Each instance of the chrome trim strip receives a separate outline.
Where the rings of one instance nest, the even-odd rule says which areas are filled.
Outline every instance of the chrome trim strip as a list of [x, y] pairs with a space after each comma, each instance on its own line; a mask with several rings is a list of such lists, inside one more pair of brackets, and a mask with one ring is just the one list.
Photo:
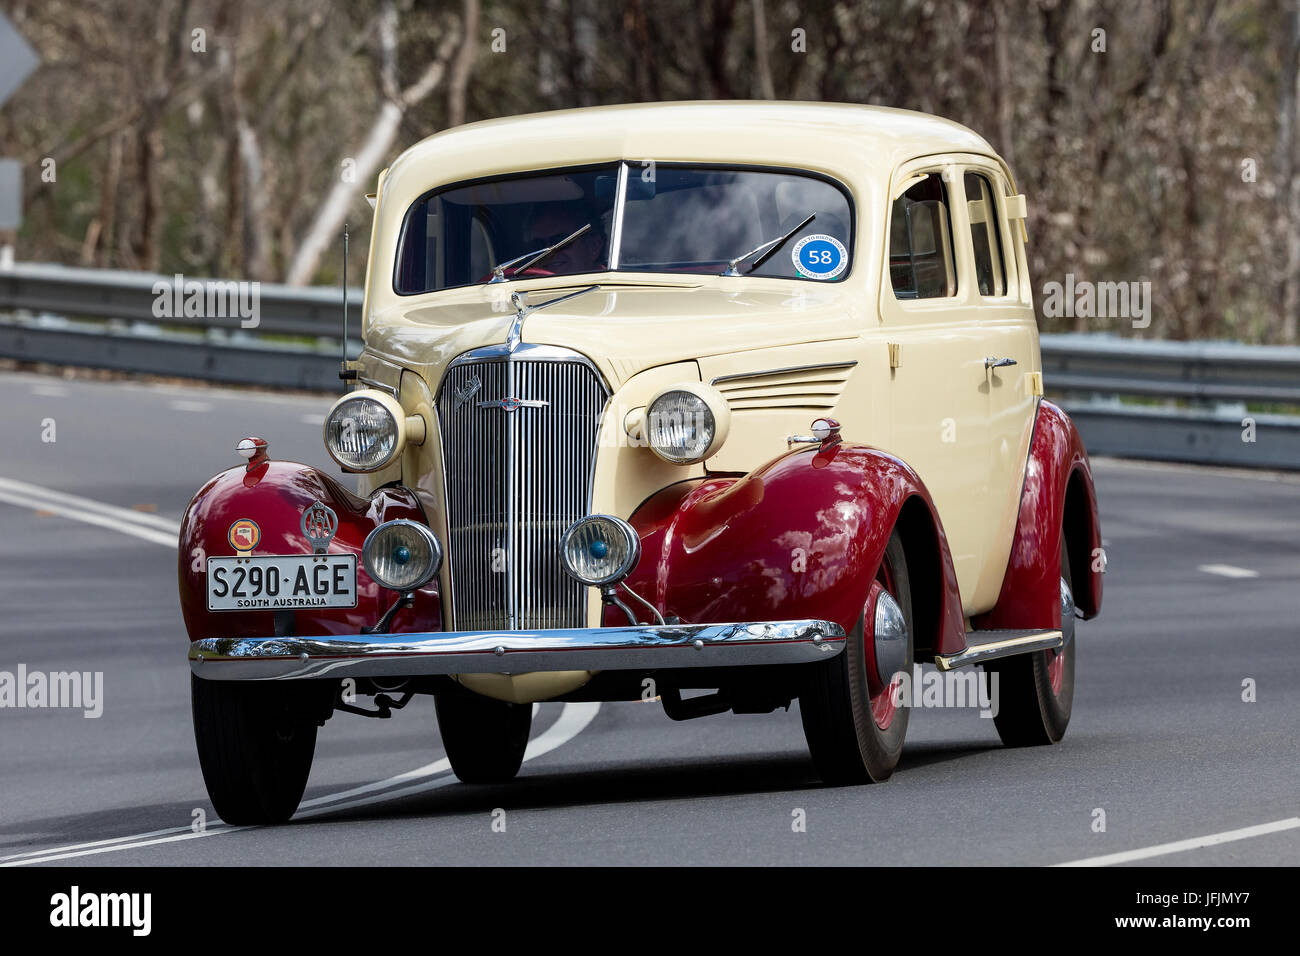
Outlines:
[[608, 271], [617, 271], [619, 263], [623, 224], [626, 201], [628, 170], [628, 162], [620, 162], [616, 190], [616, 196], [611, 233], [610, 256], [608, 266]]
[[808, 663], [835, 657], [846, 645], [845, 630], [833, 622], [813, 620], [779, 622], [560, 629], [552, 630], [460, 632], [269, 638], [209, 638], [192, 643], [189, 653], [190, 670], [200, 678], [216, 680], [286, 680], [310, 678], [375, 677], [475, 673], [520, 673], [577, 670], [625, 670]]
[[854, 367], [859, 363], [855, 360], [846, 362], [808, 365], [764, 370], [732, 374], [716, 377], [710, 381], [711, 386], [722, 382], [803, 371], [813, 371], [830, 370]]
[[[1025, 631], [1005, 630], [976, 631], [968, 633], [966, 649], [951, 655], [935, 655], [935, 662], [939, 670], [946, 671], [999, 658], [1063, 647], [1065, 640], [1062, 629]], [[988, 640], [979, 640], [987, 634]]]

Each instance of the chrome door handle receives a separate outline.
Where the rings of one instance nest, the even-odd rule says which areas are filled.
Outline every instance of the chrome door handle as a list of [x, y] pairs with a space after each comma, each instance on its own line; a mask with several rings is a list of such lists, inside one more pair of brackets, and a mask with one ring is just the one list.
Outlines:
[[1017, 361], [1013, 358], [1007, 357], [1000, 358], [992, 357], [986, 357], [984, 361], [986, 371], [990, 369], [1017, 365]]

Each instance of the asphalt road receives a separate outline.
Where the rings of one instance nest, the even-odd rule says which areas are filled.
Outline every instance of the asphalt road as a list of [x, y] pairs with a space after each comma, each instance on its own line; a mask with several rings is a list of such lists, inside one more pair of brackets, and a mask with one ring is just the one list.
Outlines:
[[[1052, 864], [1156, 847], [1142, 864], [1300, 864], [1300, 479], [1102, 460], [1095, 463], [1109, 567], [1103, 616], [1079, 627], [1075, 716], [1062, 745], [1026, 750], [1004, 750], [991, 723], [969, 708], [914, 711], [900, 768], [885, 785], [835, 789], [820, 787], [808, 758], [797, 712], [673, 723], [656, 703], [539, 706], [529, 758], [515, 783], [497, 788], [460, 785], [446, 770], [430, 699], [418, 699], [388, 722], [338, 714], [323, 727], [303, 812], [284, 827], [239, 829], [220, 825], [207, 800], [192, 740], [186, 648], [168, 532], [202, 480], [235, 462], [233, 444], [248, 433], [269, 438], [272, 456], [327, 465], [318, 427], [328, 400], [213, 389], [160, 387], [0, 373], [0, 670], [104, 672], [102, 717], [69, 710], [0, 708], [0, 864], [323, 865], [388, 864]], [[1274, 831], [1180, 852], [1159, 846], [1267, 824]], [[78, 496], [111, 508], [50, 496], [49, 491]], [[1242, 701], [1245, 680], [1254, 681], [1256, 701]]]

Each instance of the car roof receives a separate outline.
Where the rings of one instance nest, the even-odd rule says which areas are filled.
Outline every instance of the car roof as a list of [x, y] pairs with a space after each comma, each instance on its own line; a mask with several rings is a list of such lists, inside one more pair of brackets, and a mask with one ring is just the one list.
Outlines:
[[399, 156], [388, 172], [385, 193], [391, 188], [402, 206], [436, 185], [520, 171], [626, 160], [639, 164], [653, 162], [722, 162], [802, 168], [823, 172], [858, 188], [887, 178], [898, 164], [914, 157], [953, 152], [995, 153], [983, 137], [956, 122], [923, 113], [876, 106], [815, 102], [742, 100], [616, 105], [522, 115], [477, 122], [438, 133], [416, 143]]

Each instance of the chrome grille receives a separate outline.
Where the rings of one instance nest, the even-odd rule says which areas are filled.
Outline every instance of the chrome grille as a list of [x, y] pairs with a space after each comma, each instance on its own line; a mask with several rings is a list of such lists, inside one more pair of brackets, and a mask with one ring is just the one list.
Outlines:
[[[546, 346], [522, 346], [511, 354], [497, 347], [457, 358], [444, 377], [437, 401], [442, 440], [449, 539], [447, 551], [452, 582], [453, 628], [460, 630], [585, 627], [586, 589], [564, 574], [558, 548], [564, 531], [590, 509], [590, 490], [600, 418], [608, 394], [596, 370], [576, 353]], [[507, 398], [548, 402], [544, 407], [521, 406], [511, 411], [490, 403]]]

